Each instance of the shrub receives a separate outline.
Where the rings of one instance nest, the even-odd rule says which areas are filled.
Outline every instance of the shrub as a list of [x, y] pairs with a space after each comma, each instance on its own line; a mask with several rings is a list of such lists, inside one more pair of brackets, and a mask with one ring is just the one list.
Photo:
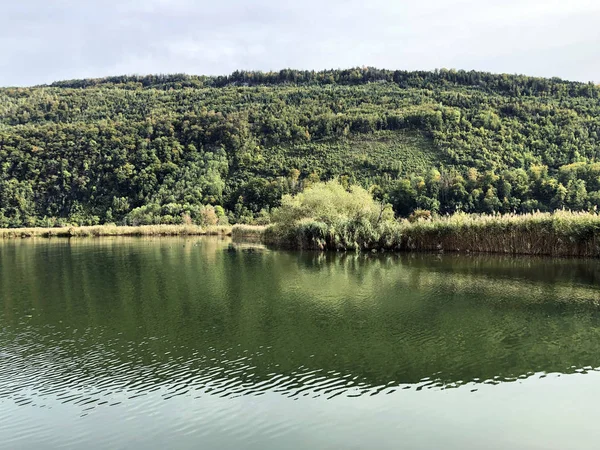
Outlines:
[[287, 195], [283, 197], [281, 206], [275, 210], [272, 215], [275, 225], [267, 234], [266, 239], [271, 242], [300, 248], [349, 250], [374, 248], [381, 237], [379, 230], [383, 224], [393, 219], [393, 213], [390, 207], [375, 201], [370, 193], [358, 185], [346, 188], [336, 181], [316, 182], [304, 191], [294, 196]]
[[410, 214], [409, 219], [408, 217], [409, 222], [413, 223], [419, 220], [431, 220], [432, 216], [431, 211], [427, 210], [419, 209], [417, 209]]
[[375, 202], [369, 192], [359, 186], [350, 186], [348, 190], [336, 181], [314, 183], [304, 191], [294, 196], [286, 195], [282, 198], [281, 207], [274, 210], [273, 221], [279, 224], [292, 224], [302, 219], [310, 218], [330, 224], [341, 218], [356, 218], [363, 217], [373, 222], [379, 221], [381, 206]]

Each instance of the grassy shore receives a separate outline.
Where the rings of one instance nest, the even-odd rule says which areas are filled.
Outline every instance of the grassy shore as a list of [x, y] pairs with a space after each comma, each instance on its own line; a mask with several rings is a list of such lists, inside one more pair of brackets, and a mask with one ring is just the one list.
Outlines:
[[331, 224], [308, 219], [299, 221], [290, 226], [273, 225], [264, 231], [264, 241], [269, 244], [292, 248], [327, 250], [398, 251], [429, 251], [474, 252], [563, 256], [600, 257], [600, 215], [593, 213], [582, 213], [566, 211], [560, 211], [555, 213], [536, 213], [520, 215], [475, 215], [461, 214], [411, 222], [406, 220], [387, 222], [374, 226], [367, 221], [343, 219]]
[[94, 226], [44, 228], [40, 227], [24, 228], [0, 228], [0, 239], [29, 238], [43, 238], [60, 237], [64, 238], [79, 237], [139, 236], [201, 236], [205, 235], [224, 236], [232, 236], [239, 239], [262, 240], [265, 228], [264, 226], [239, 225], [229, 226], [210, 226], [204, 227], [196, 225], [154, 225], [132, 226], [100, 225]]
[[26, 228], [0, 229], [0, 239], [36, 237], [44, 238], [57, 237], [91, 237], [114, 236], [162, 236], [223, 235], [230, 236], [232, 233], [232, 226], [215, 226], [203, 227], [195, 225], [161, 225], [127, 226], [101, 225], [99, 226], [65, 227], [55, 228]]
[[478, 215], [458, 214], [430, 219], [386, 221], [375, 226], [367, 220], [342, 218], [330, 224], [312, 219], [303, 219], [286, 225], [256, 226], [243, 225], [204, 227], [188, 225], [116, 226], [112, 225], [80, 227], [0, 229], [0, 238], [51, 237], [149, 236], [224, 235], [239, 240], [260, 241], [269, 245], [295, 249], [352, 251], [434, 251], [592, 257], [600, 257], [600, 214], [564, 211], [552, 213], [536, 213], [520, 215]]

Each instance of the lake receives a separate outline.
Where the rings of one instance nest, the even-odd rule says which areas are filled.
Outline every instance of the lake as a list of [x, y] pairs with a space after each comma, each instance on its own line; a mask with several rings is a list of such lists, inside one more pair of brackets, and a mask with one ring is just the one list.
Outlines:
[[506, 449], [597, 448], [600, 384], [600, 261], [426, 254], [347, 254], [275, 251], [248, 245], [233, 245], [229, 239], [199, 238], [109, 238], [0, 241], [0, 448], [255, 449], [400, 449]]

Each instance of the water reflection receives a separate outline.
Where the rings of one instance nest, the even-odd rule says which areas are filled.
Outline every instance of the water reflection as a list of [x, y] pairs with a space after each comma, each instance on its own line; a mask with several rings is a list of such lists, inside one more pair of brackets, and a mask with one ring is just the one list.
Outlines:
[[14, 241], [0, 244], [0, 400], [42, 408], [62, 404], [75, 405], [83, 416], [100, 407], [115, 406], [147, 395], [149, 403], [181, 397], [189, 398], [259, 396], [267, 393], [295, 399], [306, 397], [324, 399], [392, 394], [406, 390], [477, 389], [477, 384], [493, 384], [553, 373], [593, 372], [600, 364], [597, 345], [600, 340], [600, 293], [596, 288], [600, 266], [597, 261], [441, 255], [353, 255], [279, 252], [245, 247], [232, 249], [228, 240], [199, 238], [181, 239], [144, 239], [116, 238], [62, 241]]

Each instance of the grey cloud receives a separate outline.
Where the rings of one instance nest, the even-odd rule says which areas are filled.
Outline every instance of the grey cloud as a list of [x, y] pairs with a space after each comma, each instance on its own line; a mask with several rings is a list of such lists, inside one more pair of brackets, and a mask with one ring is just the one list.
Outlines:
[[594, 0], [492, 0], [488, 1], [462, 0], [422, 0], [418, 2], [371, 0], [306, 0], [302, 2], [234, 0], [215, 2], [184, 0], [23, 0], [3, 5], [0, 20], [0, 85], [32, 85], [62, 79], [138, 73], [168, 73], [223, 74], [238, 69], [276, 70], [282, 68], [318, 69], [370, 65], [394, 69], [429, 69], [447, 67], [561, 77], [583, 81], [600, 80], [600, 5]]

